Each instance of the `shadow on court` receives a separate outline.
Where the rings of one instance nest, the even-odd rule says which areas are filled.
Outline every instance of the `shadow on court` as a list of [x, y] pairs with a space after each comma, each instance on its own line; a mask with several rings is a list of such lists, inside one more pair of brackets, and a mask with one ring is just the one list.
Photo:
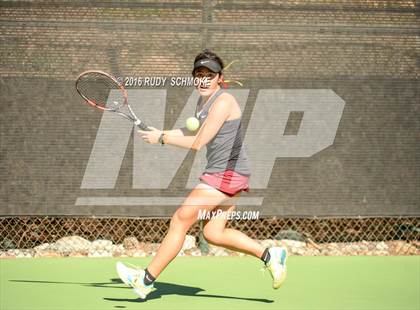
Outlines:
[[[162, 282], [155, 282], [154, 286], [157, 288], [148, 295], [146, 301], [139, 298], [108, 298], [104, 297], [104, 300], [115, 302], [146, 302], [149, 300], [158, 299], [166, 295], [174, 295], [196, 297], [213, 298], [217, 298], [239, 300], [256, 301], [254, 302], [270, 303], [274, 302], [273, 300], [256, 298], [248, 298], [223, 295], [205, 294], [197, 294], [206, 290], [201, 288], [175, 284]], [[126, 289], [132, 289], [125, 286], [121, 286], [123, 283], [119, 278], [113, 278], [108, 282], [95, 282], [91, 283], [77, 282], [49, 281], [21, 280], [9, 280], [10, 282], [14, 282], [35, 283], [39, 284], [43, 283], [48, 284], [62, 284], [79, 285], [91, 287], [113, 288]]]

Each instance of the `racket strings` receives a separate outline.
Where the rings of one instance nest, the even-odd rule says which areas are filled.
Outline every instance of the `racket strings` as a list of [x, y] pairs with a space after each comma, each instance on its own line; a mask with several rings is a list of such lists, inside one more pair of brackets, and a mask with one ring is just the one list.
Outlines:
[[77, 88], [83, 97], [95, 105], [102, 108], [113, 110], [117, 110], [123, 106], [125, 102], [125, 99], [123, 94], [119, 87], [119, 85], [110, 78], [104, 75], [99, 73], [91, 72], [80, 77], [77, 84]]

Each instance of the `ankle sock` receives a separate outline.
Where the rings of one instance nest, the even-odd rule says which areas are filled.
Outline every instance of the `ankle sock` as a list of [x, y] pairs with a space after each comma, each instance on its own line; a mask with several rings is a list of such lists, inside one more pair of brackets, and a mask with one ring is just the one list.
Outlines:
[[261, 257], [261, 260], [266, 264], [268, 263], [271, 257], [270, 253], [269, 252], [269, 248], [266, 248], [263, 253]]
[[144, 283], [145, 285], [149, 285], [153, 284], [153, 282], [157, 279], [151, 275], [147, 268], [145, 270]]

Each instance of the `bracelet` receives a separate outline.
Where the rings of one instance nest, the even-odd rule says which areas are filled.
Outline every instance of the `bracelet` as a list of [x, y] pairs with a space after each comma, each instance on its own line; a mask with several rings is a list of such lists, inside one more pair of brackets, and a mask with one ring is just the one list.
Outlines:
[[165, 144], [164, 141], [164, 135], [166, 134], [162, 133], [159, 138], [158, 142], [163, 146]]

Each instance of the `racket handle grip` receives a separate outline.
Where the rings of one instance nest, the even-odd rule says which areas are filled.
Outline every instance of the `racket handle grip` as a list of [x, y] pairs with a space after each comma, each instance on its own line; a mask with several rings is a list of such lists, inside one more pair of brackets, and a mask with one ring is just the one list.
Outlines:
[[151, 131], [151, 129], [149, 129], [147, 125], [146, 125], [142, 122], [139, 120], [134, 123], [138, 126], [138, 128], [144, 131]]

